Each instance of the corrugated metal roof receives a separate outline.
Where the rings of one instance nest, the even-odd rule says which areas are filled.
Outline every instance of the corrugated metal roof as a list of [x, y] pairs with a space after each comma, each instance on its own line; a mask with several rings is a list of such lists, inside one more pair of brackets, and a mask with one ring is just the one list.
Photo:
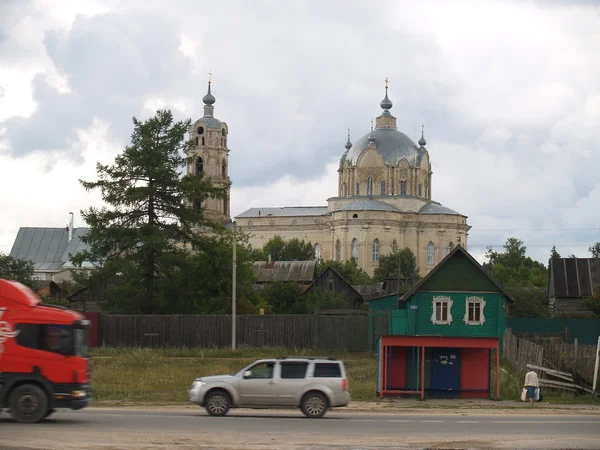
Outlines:
[[297, 207], [273, 207], [251, 208], [236, 216], [236, 218], [261, 217], [265, 217], [274, 216], [278, 217], [301, 216], [318, 216], [329, 215], [328, 208], [327, 206], [301, 206]]
[[59, 270], [69, 262], [69, 253], [75, 253], [87, 247], [81, 241], [81, 236], [88, 232], [89, 228], [74, 228], [71, 242], [68, 241], [68, 231], [64, 228], [47, 228], [21, 227], [19, 230], [12, 248], [10, 254], [13, 258], [34, 262], [34, 271], [54, 271]]
[[316, 277], [316, 261], [278, 261], [270, 263], [263, 261], [257, 261], [253, 263], [253, 270], [258, 283], [291, 281], [305, 283], [312, 283]]
[[362, 211], [366, 210], [371, 211], [386, 211], [401, 212], [393, 206], [383, 202], [375, 200], [369, 199], [364, 200], [357, 200], [343, 206], [340, 210], [343, 211]]
[[550, 262], [550, 269], [551, 277], [550, 282], [554, 288], [554, 296], [558, 298], [580, 298], [592, 296], [596, 289], [600, 289], [600, 258], [552, 258]]

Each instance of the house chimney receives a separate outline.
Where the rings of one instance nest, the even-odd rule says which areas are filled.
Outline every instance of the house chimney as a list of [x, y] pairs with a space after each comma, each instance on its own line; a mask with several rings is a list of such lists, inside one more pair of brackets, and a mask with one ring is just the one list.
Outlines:
[[73, 212], [70, 212], [70, 220], [68, 230], [69, 234], [68, 235], [68, 242], [71, 242], [73, 235], [74, 217], [74, 216]]

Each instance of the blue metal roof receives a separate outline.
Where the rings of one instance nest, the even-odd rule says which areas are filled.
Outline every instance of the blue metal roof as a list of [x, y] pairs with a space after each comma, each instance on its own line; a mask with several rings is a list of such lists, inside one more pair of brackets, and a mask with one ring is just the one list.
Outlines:
[[277, 217], [304, 216], [322, 216], [330, 214], [327, 206], [300, 206], [298, 207], [275, 207], [251, 208], [236, 216], [236, 218], [247, 218], [268, 217], [272, 216]]
[[431, 202], [423, 206], [419, 211], [419, 213], [424, 214], [436, 214], [457, 215], [461, 215], [461, 214], [449, 208], [445, 207], [440, 204], [435, 202]]
[[363, 200], [357, 200], [345, 205], [338, 210], [343, 211], [386, 211], [401, 212], [393, 206], [383, 202], [375, 200], [369, 199]]

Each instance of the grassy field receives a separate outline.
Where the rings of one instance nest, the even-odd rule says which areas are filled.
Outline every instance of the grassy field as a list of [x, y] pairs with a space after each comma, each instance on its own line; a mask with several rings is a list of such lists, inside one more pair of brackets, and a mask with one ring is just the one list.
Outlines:
[[[226, 349], [174, 349], [120, 348], [98, 348], [93, 351], [93, 371], [92, 375], [93, 403], [100, 406], [119, 405], [168, 405], [187, 404], [187, 391], [195, 377], [235, 373], [258, 358], [285, 355], [316, 356], [332, 356], [343, 360], [347, 371], [353, 401], [374, 401], [379, 399], [375, 396], [375, 386], [376, 364], [374, 355], [361, 353], [336, 353], [305, 350], [293, 350], [281, 348], [242, 348], [234, 352]], [[501, 372], [501, 392], [504, 399], [518, 399], [522, 388], [522, 379], [510, 370], [507, 365], [503, 365]], [[577, 397], [548, 391], [543, 399], [555, 403], [599, 403], [598, 399], [589, 396]]]

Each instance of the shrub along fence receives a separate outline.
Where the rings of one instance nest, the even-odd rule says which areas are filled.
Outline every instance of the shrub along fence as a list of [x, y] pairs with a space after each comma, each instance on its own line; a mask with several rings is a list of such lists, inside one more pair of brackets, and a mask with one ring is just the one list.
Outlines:
[[[354, 314], [276, 315], [241, 315], [236, 318], [236, 345], [256, 347], [280, 347], [306, 349], [320, 349], [331, 351], [367, 352], [369, 348], [369, 318], [367, 312], [360, 314]], [[231, 315], [109, 315], [103, 314], [99, 316], [98, 333], [98, 341], [100, 345], [117, 346], [170, 347], [231, 347]], [[374, 327], [378, 335], [387, 333], [387, 317], [374, 318], [378, 326]]]

